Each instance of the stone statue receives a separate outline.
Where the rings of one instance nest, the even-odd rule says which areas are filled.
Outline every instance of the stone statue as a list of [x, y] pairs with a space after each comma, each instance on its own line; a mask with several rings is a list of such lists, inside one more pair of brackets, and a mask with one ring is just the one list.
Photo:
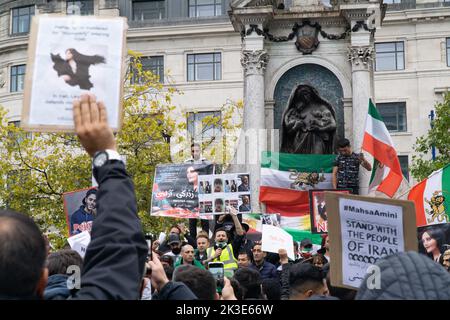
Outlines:
[[308, 85], [299, 85], [293, 91], [289, 99], [287, 107], [283, 114], [282, 118], [281, 135], [282, 139], [280, 152], [303, 154], [331, 154], [335, 153], [336, 137], [336, 121], [335, 112], [332, 106], [326, 101], [320, 97], [316, 89]]

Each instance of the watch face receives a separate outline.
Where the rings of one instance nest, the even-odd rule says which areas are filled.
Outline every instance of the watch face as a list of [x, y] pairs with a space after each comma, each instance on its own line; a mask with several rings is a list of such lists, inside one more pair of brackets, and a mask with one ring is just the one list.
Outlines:
[[108, 154], [105, 152], [100, 152], [94, 159], [94, 166], [96, 167], [100, 167], [104, 165], [108, 159]]

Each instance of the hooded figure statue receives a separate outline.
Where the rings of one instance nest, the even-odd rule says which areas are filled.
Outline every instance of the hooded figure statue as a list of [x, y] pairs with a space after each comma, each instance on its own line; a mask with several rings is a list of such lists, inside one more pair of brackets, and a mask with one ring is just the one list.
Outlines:
[[335, 112], [332, 106], [326, 101], [320, 97], [316, 89], [308, 85], [298, 85], [293, 91], [289, 99], [288, 105], [282, 116], [282, 126], [281, 135], [282, 139], [280, 152], [300, 154], [331, 154], [335, 153], [336, 139], [336, 121]]

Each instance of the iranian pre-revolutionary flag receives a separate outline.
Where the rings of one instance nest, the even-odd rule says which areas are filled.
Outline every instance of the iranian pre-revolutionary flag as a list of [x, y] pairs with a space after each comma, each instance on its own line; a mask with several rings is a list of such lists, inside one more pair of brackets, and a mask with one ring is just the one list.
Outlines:
[[266, 213], [279, 213], [281, 216], [281, 227], [290, 233], [296, 238], [301, 237], [301, 231], [310, 231], [309, 205], [309, 195], [308, 190], [313, 188], [318, 189], [332, 189], [332, 169], [336, 155], [312, 155], [294, 154], [270, 152], [263, 152], [261, 164], [261, 173], [260, 202], [266, 203]]
[[[362, 148], [373, 156], [375, 160], [374, 169], [369, 188], [369, 192], [376, 190], [383, 193], [392, 198], [399, 188], [403, 180], [403, 177], [399, 161], [390, 134], [376, 108], [369, 98], [369, 109], [366, 121], [366, 126]], [[384, 168], [379, 168], [377, 163], [381, 163]]]
[[412, 188], [408, 195], [408, 199], [415, 202], [416, 212], [416, 220], [417, 226], [422, 226], [450, 222], [450, 165], [449, 165], [433, 173], [427, 178]]

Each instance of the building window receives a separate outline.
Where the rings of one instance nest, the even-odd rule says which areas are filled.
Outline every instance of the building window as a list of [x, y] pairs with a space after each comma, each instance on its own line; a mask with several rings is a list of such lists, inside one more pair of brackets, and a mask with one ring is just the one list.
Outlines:
[[406, 110], [406, 102], [396, 102], [394, 103], [378, 103], [377, 108], [387, 128], [391, 132], [403, 132], [407, 131]]
[[222, 0], [189, 0], [189, 17], [197, 17], [214, 16], [218, 16], [222, 15]]
[[403, 156], [398, 156], [398, 157], [400, 164], [403, 176], [409, 181], [409, 170], [408, 157], [406, 154], [405, 156], [401, 155]]
[[161, 19], [165, 18], [165, 0], [148, 0], [146, 1], [133, 1], [132, 6], [133, 20], [137, 21], [157, 19]]
[[221, 53], [211, 53], [209, 54], [191, 54], [187, 56], [188, 62], [188, 71], [187, 69], [188, 77], [188, 81], [216, 80], [221, 80]]
[[210, 143], [217, 139], [219, 139], [221, 135], [221, 115], [220, 111], [209, 111], [207, 112], [191, 112], [187, 114], [187, 130], [191, 141], [202, 142], [208, 142]]
[[13, 66], [11, 67], [10, 80], [11, 85], [10, 86], [10, 91], [13, 92], [18, 92], [23, 91], [24, 85], [25, 73], [26, 65], [16, 65], [18, 66]]
[[12, 30], [11, 34], [15, 35], [16, 34], [24, 34], [29, 32], [30, 28], [30, 24], [32, 16], [35, 14], [35, 9], [34, 5], [32, 6], [23, 7], [19, 8], [15, 8], [11, 10], [12, 20]]
[[389, 43], [376, 43], [375, 45], [376, 57], [375, 70], [378, 71], [404, 70], [404, 42], [391, 42]]
[[[151, 57], [141, 57], [140, 61], [142, 65], [142, 71], [151, 71], [151, 72], [159, 77], [159, 81], [160, 83], [164, 83], [164, 57], [162, 56], [153, 56]], [[138, 79], [138, 78], [136, 73], [134, 72], [132, 79], [132, 83], [136, 83], [143, 82]]]
[[[31, 139], [32, 137], [32, 133], [30, 132], [24, 132], [23, 134], [19, 135], [18, 134], [15, 138], [17, 142], [18, 143], [20, 144], [25, 138], [27, 139]], [[10, 124], [11, 124], [18, 128], [19, 126], [20, 128], [21, 121], [19, 120], [15, 120], [17, 121], [11, 121], [7, 123]], [[10, 135], [10, 137], [14, 137], [12, 132], [8, 135]]]
[[94, 4], [93, 0], [83, 0], [79, 1], [67, 1], [67, 9], [66, 11], [68, 15], [94, 15]]
[[446, 38], [446, 48], [447, 62], [447, 66], [449, 66], [450, 68], [450, 38]]

